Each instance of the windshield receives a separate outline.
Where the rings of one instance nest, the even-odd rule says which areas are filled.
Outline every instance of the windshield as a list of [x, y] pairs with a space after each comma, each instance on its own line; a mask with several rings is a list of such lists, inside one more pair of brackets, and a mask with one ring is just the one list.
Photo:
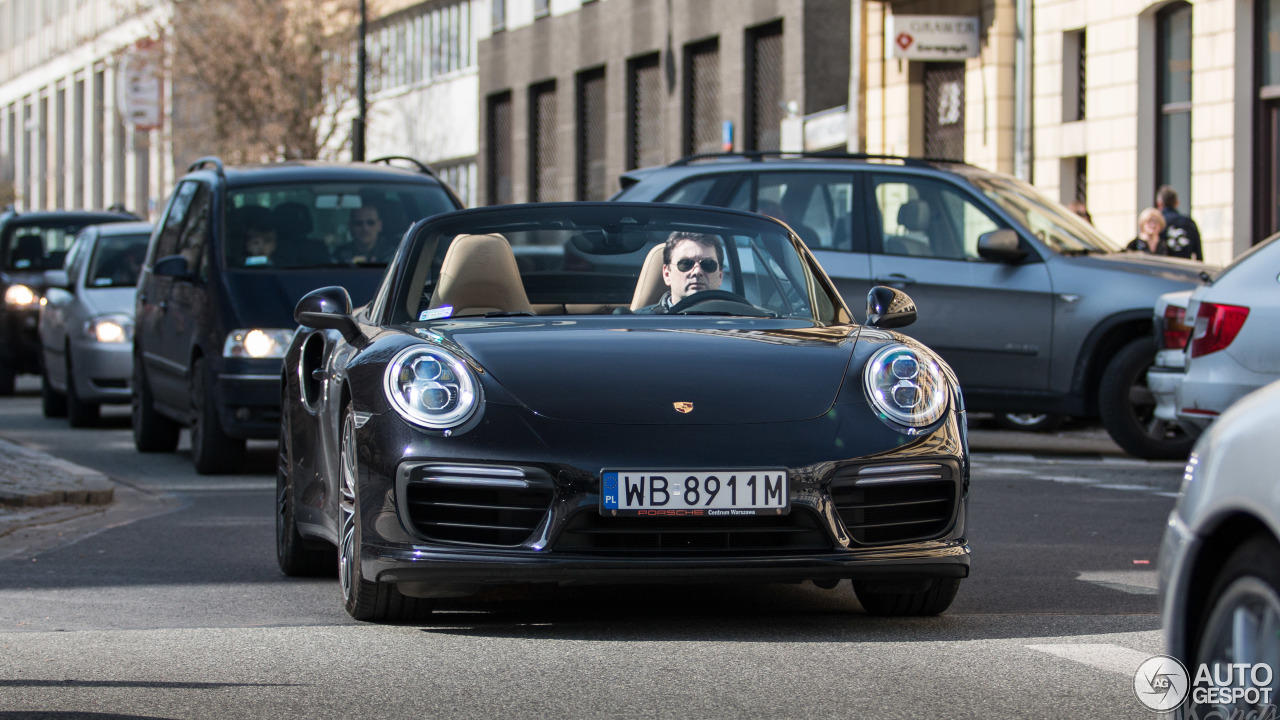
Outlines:
[[1058, 203], [1047, 198], [1029, 184], [1013, 178], [980, 176], [972, 178], [972, 182], [1019, 223], [1053, 250], [1063, 254], [1112, 253], [1120, 250], [1110, 240], [1077, 215]]
[[4, 258], [4, 267], [9, 270], [30, 272], [61, 268], [68, 250], [75, 236], [90, 220], [80, 224], [70, 225], [64, 223], [57, 225], [30, 225], [13, 227], [4, 246], [7, 251]]
[[226, 267], [239, 268], [270, 267], [320, 267], [338, 265], [385, 265], [393, 255], [406, 229], [418, 219], [456, 209], [449, 197], [440, 185], [416, 183], [315, 183], [234, 189], [228, 192], [227, 231], [224, 251]]
[[[414, 238], [391, 313], [396, 324], [481, 315], [666, 314], [673, 306], [690, 314], [798, 318], [828, 325], [848, 316], [830, 284], [813, 273], [800, 245], [775, 221], [719, 211], [614, 203], [607, 205], [548, 204], [468, 212], [422, 228]], [[718, 292], [701, 296], [686, 310], [675, 303], [707, 290]]]
[[86, 287], [93, 288], [136, 286], [141, 266], [145, 258], [150, 234], [131, 234], [129, 235], [108, 235], [100, 236], [94, 250], [86, 280]]

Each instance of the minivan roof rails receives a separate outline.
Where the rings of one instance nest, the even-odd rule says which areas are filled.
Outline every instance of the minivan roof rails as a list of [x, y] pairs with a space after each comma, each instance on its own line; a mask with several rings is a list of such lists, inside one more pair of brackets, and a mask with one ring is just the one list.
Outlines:
[[391, 167], [392, 161], [404, 161], [414, 165], [419, 172], [434, 177], [438, 177], [432, 168], [426, 164], [414, 158], [407, 156], [393, 156], [381, 157], [367, 161], [372, 164], [385, 164]]
[[194, 161], [188, 168], [188, 172], [193, 172], [197, 170], [203, 169], [205, 165], [212, 165], [219, 176], [225, 176], [224, 166], [221, 159], [215, 156], [205, 156]]
[[670, 163], [669, 167], [685, 166], [705, 160], [738, 158], [758, 162], [768, 159], [785, 159], [798, 158], [821, 159], [866, 160], [889, 160], [901, 162], [905, 165], [918, 166], [927, 166], [933, 163], [963, 163], [963, 161], [953, 159], [910, 157], [880, 154], [852, 153], [837, 151], [740, 151], [736, 152], [697, 154], [685, 157]]

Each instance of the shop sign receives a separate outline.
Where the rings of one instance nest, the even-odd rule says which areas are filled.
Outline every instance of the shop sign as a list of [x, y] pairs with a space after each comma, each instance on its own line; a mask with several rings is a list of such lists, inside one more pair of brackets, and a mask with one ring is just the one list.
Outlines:
[[979, 56], [979, 35], [978, 18], [970, 16], [900, 15], [893, 15], [888, 26], [886, 40], [892, 48], [892, 57], [901, 59], [923, 61], [952, 61]]

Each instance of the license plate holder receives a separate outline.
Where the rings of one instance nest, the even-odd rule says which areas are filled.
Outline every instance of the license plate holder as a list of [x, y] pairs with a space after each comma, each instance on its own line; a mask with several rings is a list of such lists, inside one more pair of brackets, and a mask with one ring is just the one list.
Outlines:
[[601, 474], [600, 514], [606, 516], [680, 517], [726, 517], [788, 514], [790, 509], [789, 476], [784, 468], [747, 468], [746, 469], [680, 470], [640, 469], [636, 470], [606, 469]]

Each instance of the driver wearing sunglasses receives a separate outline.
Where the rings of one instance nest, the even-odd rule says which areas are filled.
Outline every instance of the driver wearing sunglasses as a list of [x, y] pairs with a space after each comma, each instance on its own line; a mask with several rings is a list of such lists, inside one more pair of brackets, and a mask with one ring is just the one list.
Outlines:
[[637, 309], [635, 314], [666, 314], [672, 306], [688, 296], [698, 292], [719, 289], [723, 280], [723, 247], [718, 238], [713, 235], [676, 231], [669, 236], [664, 245], [662, 276], [669, 289], [656, 304]]

